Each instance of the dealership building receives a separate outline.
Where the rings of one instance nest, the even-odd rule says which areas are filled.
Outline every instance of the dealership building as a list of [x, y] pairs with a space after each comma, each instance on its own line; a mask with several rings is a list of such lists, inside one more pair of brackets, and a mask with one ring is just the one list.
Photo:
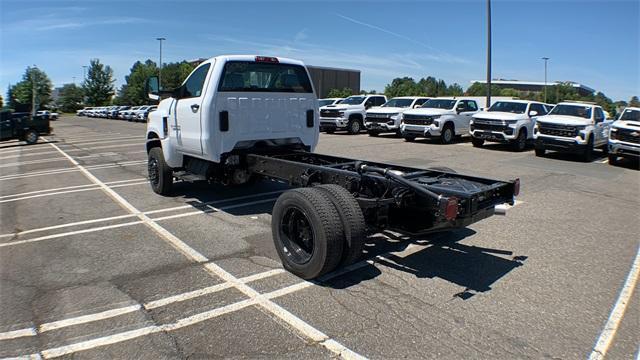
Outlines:
[[360, 78], [361, 74], [360, 70], [347, 69], [313, 66], [307, 66], [317, 95], [320, 98], [328, 97], [327, 96], [330, 90], [347, 88], [351, 89], [353, 94], [360, 94]]
[[[496, 79], [491, 81], [492, 87], [496, 86], [499, 88], [507, 88], [514, 89], [519, 91], [540, 92], [544, 91], [545, 82], [526, 81], [514, 80]], [[545, 84], [549, 86], [558, 85], [567, 85], [575, 88], [579, 95], [586, 96], [593, 94], [595, 90], [585, 85], [571, 81], [552, 81]], [[471, 84], [475, 83], [486, 84], [486, 80], [472, 80]]]

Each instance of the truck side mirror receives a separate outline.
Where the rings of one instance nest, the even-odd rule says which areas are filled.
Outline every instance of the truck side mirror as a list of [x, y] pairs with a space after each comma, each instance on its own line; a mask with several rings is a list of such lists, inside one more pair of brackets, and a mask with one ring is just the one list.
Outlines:
[[533, 110], [529, 112], [529, 116], [531, 117], [539, 115], [538, 114], [538, 112], [534, 110]]
[[156, 76], [152, 76], [147, 79], [145, 86], [146, 92], [149, 98], [150, 99], [158, 101], [160, 99], [159, 78]]
[[458, 113], [458, 114], [465, 110], [464, 105], [458, 105], [456, 108], [456, 113]]

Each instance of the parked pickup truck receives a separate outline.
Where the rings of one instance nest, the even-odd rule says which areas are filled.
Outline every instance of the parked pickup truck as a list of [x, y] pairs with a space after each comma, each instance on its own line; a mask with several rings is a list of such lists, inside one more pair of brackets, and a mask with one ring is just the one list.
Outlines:
[[16, 139], [24, 141], [28, 144], [36, 144], [40, 135], [45, 135], [51, 132], [49, 116], [47, 115], [39, 115], [33, 116], [29, 113], [23, 113], [17, 112], [13, 113], [9, 111], [2, 111], [0, 114], [0, 140], [2, 141]]
[[619, 157], [636, 159], [637, 161], [640, 157], [640, 108], [634, 107], [627, 107], [620, 115], [617, 121], [613, 122], [610, 130], [608, 144], [608, 157], [610, 165], [617, 165]]
[[455, 136], [460, 136], [469, 132], [469, 124], [471, 117], [479, 111], [479, 107], [475, 99], [469, 99], [462, 97], [441, 97], [431, 99], [426, 102], [419, 108], [405, 111], [402, 118], [401, 131], [402, 135], [406, 141], [414, 141], [417, 137], [432, 138], [439, 138], [442, 144], [448, 144], [452, 142]]
[[547, 150], [573, 153], [581, 155], [583, 161], [588, 162], [592, 161], [594, 148], [600, 147], [603, 151], [607, 151], [609, 132], [612, 121], [607, 119], [602, 107], [593, 103], [573, 101], [567, 101], [558, 104], [546, 115], [538, 118], [534, 128], [535, 150], [536, 156], [544, 156]]
[[510, 144], [515, 151], [521, 151], [525, 150], [527, 143], [533, 140], [533, 128], [537, 117], [545, 115], [549, 112], [547, 108], [543, 103], [523, 100], [496, 101], [489, 109], [473, 115], [469, 125], [469, 131], [472, 138], [473, 147], [481, 147], [485, 141], [505, 143]]
[[277, 57], [251, 56], [218, 56], [203, 62], [191, 73], [179, 88], [169, 91], [159, 90], [157, 76], [147, 80], [148, 97], [160, 101], [157, 110], [150, 113], [146, 132], [148, 159], [148, 174], [152, 190], [161, 195], [171, 194], [174, 178], [186, 182], [202, 180], [230, 185], [244, 184], [254, 178], [264, 178], [286, 183], [296, 188], [284, 192], [275, 203], [272, 213], [272, 234], [275, 247], [285, 268], [304, 279], [313, 279], [342, 265], [353, 263], [361, 257], [368, 232], [389, 229], [406, 234], [449, 230], [467, 226], [494, 214], [498, 204], [513, 203], [520, 186], [519, 180], [503, 181], [458, 174], [451, 170], [413, 168], [313, 153], [319, 138], [317, 99], [306, 66], [300, 61]]
[[319, 108], [327, 105], [333, 105], [338, 104], [345, 98], [324, 98], [322, 99], [318, 99]]
[[401, 136], [400, 126], [403, 113], [407, 110], [419, 107], [430, 98], [422, 97], [394, 97], [380, 107], [370, 109], [366, 112], [365, 125], [370, 136], [377, 136], [381, 133], [394, 132], [399, 136]]
[[367, 110], [373, 107], [383, 105], [387, 100], [386, 96], [369, 94], [370, 95], [356, 95], [350, 96], [343, 100], [339, 104], [320, 107], [320, 130], [328, 133], [332, 133], [337, 130], [346, 130], [351, 134], [357, 134], [364, 129], [364, 121]]

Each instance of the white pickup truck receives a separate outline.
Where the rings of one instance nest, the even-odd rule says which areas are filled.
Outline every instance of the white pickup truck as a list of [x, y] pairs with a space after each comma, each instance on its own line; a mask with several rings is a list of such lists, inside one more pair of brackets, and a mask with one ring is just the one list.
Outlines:
[[620, 115], [618, 119], [612, 124], [609, 135], [608, 150], [609, 165], [617, 165], [619, 157], [636, 159], [637, 161], [640, 157], [640, 108], [636, 107], [627, 107]]
[[386, 96], [382, 95], [371, 94], [367, 95], [356, 95], [350, 96], [343, 100], [339, 104], [320, 107], [320, 130], [328, 133], [332, 133], [337, 130], [346, 130], [351, 134], [357, 134], [364, 129], [364, 120], [366, 115], [366, 111], [370, 108], [383, 105], [387, 100]]
[[607, 149], [611, 120], [608, 120], [602, 107], [593, 103], [573, 101], [565, 101], [556, 105], [547, 115], [538, 118], [534, 127], [535, 151], [536, 156], [544, 156], [547, 150], [551, 150], [579, 154], [584, 162], [592, 161], [594, 148], [599, 147], [606, 153]]
[[175, 179], [184, 182], [174, 190], [181, 191], [192, 181], [202, 180], [230, 185], [246, 184], [252, 178], [264, 178], [285, 183], [295, 188], [281, 194], [273, 207], [271, 225], [274, 245], [285, 269], [305, 279], [316, 278], [341, 265], [353, 263], [362, 256], [367, 234], [388, 229], [404, 234], [422, 234], [465, 227], [497, 213], [496, 206], [506, 203], [513, 204], [521, 186], [519, 180], [503, 181], [457, 174], [452, 170], [414, 168], [313, 153], [319, 138], [317, 99], [307, 70], [302, 62], [286, 58], [257, 56], [218, 56], [202, 62], [177, 89], [168, 91], [160, 90], [157, 76], [149, 78], [146, 86], [150, 99], [161, 100], [156, 111], [150, 113], [146, 132], [147, 166], [150, 185], [154, 192], [163, 195], [171, 194]]
[[496, 102], [488, 109], [472, 116], [469, 128], [472, 139], [473, 146], [477, 147], [481, 147], [485, 141], [505, 143], [510, 144], [515, 151], [521, 151], [525, 150], [527, 143], [533, 139], [533, 129], [536, 118], [547, 114], [549, 110], [543, 103], [523, 100], [509, 100]]
[[475, 99], [469, 99], [462, 97], [441, 97], [428, 100], [421, 107], [405, 111], [402, 117], [401, 131], [403, 138], [407, 141], [414, 141], [417, 137], [432, 138], [439, 138], [442, 144], [448, 144], [452, 142], [456, 136], [460, 136], [469, 132], [469, 123], [473, 114], [479, 113], [479, 106]]
[[323, 99], [318, 99], [318, 106], [321, 107], [329, 105], [333, 105], [338, 104], [345, 98], [321, 98]]
[[377, 136], [381, 133], [394, 132], [399, 136], [401, 136], [400, 125], [401, 125], [402, 115], [405, 111], [419, 107], [425, 102], [429, 100], [429, 98], [423, 97], [414, 97], [408, 96], [406, 97], [396, 97], [391, 99], [381, 106], [376, 108], [372, 108], [366, 112], [365, 122], [365, 126], [370, 136]]

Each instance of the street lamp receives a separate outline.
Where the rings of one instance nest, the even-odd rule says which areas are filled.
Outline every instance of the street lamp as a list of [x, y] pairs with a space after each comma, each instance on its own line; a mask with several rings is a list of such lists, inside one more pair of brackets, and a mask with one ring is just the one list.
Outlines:
[[88, 67], [89, 66], [82, 66], [83, 70], [83, 82], [86, 82], [86, 71]]
[[35, 116], [36, 112], [36, 87], [37, 83], [36, 79], [37, 71], [37, 67], [34, 63], [31, 75], [32, 95], [32, 116]]
[[487, 0], [487, 73], [486, 78], [487, 76], [486, 82], [487, 86], [486, 99], [486, 106], [487, 108], [491, 106], [491, 51], [492, 53], [491, 46], [492, 48], [491, 41], [491, 4], [490, 0]]
[[544, 73], [544, 95], [545, 103], [547, 103], [547, 63], [550, 58], [546, 57], [544, 57], [540, 58], [544, 60], [545, 75]]
[[159, 37], [155, 39], [159, 41], [159, 67], [158, 86], [160, 90], [162, 88], [161, 84], [161, 80], [162, 60], [162, 42], [167, 39], [163, 37]]

